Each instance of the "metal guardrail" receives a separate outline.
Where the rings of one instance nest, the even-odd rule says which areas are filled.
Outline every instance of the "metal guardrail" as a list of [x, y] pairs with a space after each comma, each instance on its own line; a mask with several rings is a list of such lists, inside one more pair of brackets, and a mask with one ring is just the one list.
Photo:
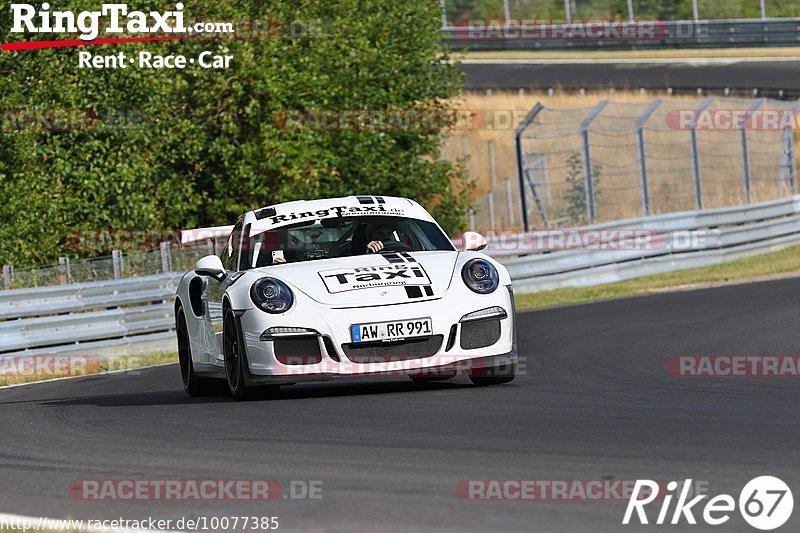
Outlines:
[[23, 355], [88, 354], [107, 355], [135, 351], [132, 346], [148, 344], [159, 350], [174, 344], [172, 303], [178, 283], [184, 273], [170, 273], [143, 277], [49, 287], [0, 291], [0, 321], [0, 347], [0, 358]]
[[766, 20], [758, 19], [679, 21], [577, 21], [560, 23], [542, 24], [536, 21], [514, 20], [475, 21], [469, 26], [447, 26], [442, 29], [443, 41], [450, 49], [457, 50], [468, 49], [474, 51], [509, 50], [633, 49], [672, 47], [685, 48], [760, 46], [795, 46], [800, 44], [800, 18], [775, 18]]
[[570, 286], [591, 286], [677, 270], [700, 267], [755, 254], [778, 250], [800, 242], [800, 195], [783, 199], [741, 206], [682, 212], [610, 222], [558, 231], [585, 234], [605, 235], [606, 243], [613, 239], [613, 230], [643, 230], [655, 244], [651, 247], [605, 249], [602, 238], [595, 243], [595, 248], [574, 248], [551, 251], [535, 251], [525, 245], [535, 241], [536, 234], [508, 234], [490, 237], [486, 253], [502, 261], [509, 270], [515, 286], [520, 292], [534, 292]]
[[[617, 221], [558, 231], [593, 232], [610, 242], [616, 230], [646, 230], [662, 245], [643, 249], [567, 249], [543, 253], [517, 247], [520, 242], [530, 242], [531, 234], [508, 234], [490, 237], [486, 252], [502, 261], [510, 271], [516, 291], [533, 292], [569, 286], [588, 286], [688, 268], [704, 266], [753, 254], [781, 249], [800, 242], [800, 194], [793, 197], [742, 206], [673, 213]], [[0, 332], [0, 358], [27, 355], [99, 354], [103, 356], [140, 349], [144, 346], [174, 347], [172, 300], [181, 274], [165, 274], [145, 277], [53, 287], [0, 291]], [[690, 244], [676, 247], [679, 240]]]

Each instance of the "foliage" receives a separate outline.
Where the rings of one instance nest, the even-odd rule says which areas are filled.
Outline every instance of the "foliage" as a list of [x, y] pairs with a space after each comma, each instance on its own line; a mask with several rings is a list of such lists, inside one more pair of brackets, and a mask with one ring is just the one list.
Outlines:
[[[562, 196], [567, 205], [565, 210], [565, 214], [570, 221], [572, 225], [579, 225], [588, 222], [587, 209], [587, 197], [583, 159], [579, 151], [576, 150], [571, 153], [566, 162], [567, 167], [567, 171], [565, 179], [567, 188]], [[592, 171], [593, 185], [595, 211], [597, 211], [597, 202], [599, 194], [598, 185], [602, 170], [601, 166], [597, 163], [593, 161], [591, 167]]]
[[[76, 255], [69, 247], [71, 233], [95, 229], [165, 229], [229, 223], [247, 209], [289, 200], [355, 194], [409, 195], [427, 206], [450, 232], [461, 227], [469, 192], [463, 167], [438, 160], [440, 131], [339, 131], [284, 128], [279, 118], [288, 110], [448, 110], [449, 99], [460, 92], [462, 79], [439, 42], [440, 6], [433, 0], [390, 2], [383, 0], [277, 0], [261, 3], [241, 3], [230, 0], [199, 0], [186, 5], [186, 21], [269, 21], [268, 29], [252, 39], [189, 40], [20, 51], [0, 53], [0, 106], [4, 119], [0, 137], [0, 262], [21, 265], [52, 262], [60, 255]], [[195, 57], [204, 51], [233, 56], [231, 69], [146, 69], [131, 65], [115, 69], [78, 69], [78, 50], [107, 55], [122, 53], [137, 59], [139, 51]], [[89, 112], [90, 126], [62, 131], [18, 130], [11, 117], [21, 110]], [[65, 39], [69, 36], [10, 33], [10, 9], [0, 8], [0, 41]], [[99, 2], [87, 0], [59, 1], [57, 10], [99, 9]], [[152, 10], [152, 3], [129, 2], [129, 9]], [[105, 252], [99, 244], [85, 253]]]

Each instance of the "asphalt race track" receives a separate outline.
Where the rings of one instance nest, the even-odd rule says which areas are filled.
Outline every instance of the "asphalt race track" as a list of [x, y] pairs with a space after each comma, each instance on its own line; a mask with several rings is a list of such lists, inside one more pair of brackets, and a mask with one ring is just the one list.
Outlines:
[[503, 90], [517, 90], [521, 88], [535, 90], [561, 87], [565, 89], [596, 89], [600, 88], [633, 89], [643, 88], [664, 91], [671, 88], [677, 92], [696, 92], [698, 88], [718, 94], [727, 88], [737, 94], [742, 94], [752, 97], [754, 89], [758, 89], [758, 96], [793, 98], [800, 98], [800, 60], [782, 58], [778, 60], [742, 60], [732, 59], [710, 60], [642, 60], [515, 61], [511, 60], [467, 61], [460, 64], [459, 69], [465, 73], [466, 90], [498, 89]]
[[[798, 354], [800, 278], [667, 294], [519, 314], [520, 344], [526, 359], [526, 374], [508, 385], [476, 389], [463, 378], [441, 384], [416, 384], [406, 379], [294, 386], [277, 399], [241, 403], [222, 396], [194, 400], [183, 393], [176, 365], [145, 370], [136, 375], [86, 378], [1, 390], [0, 512], [49, 517], [125, 518], [227, 515], [278, 516], [281, 530], [360, 531], [446, 530], [567, 532], [637, 530], [645, 528], [620, 525], [626, 502], [464, 501], [455, 496], [454, 486], [461, 479], [519, 479], [582, 480], [609, 479], [707, 480], [710, 494], [737, 494], [752, 477], [769, 474], [782, 478], [800, 497], [800, 427], [797, 414], [800, 394], [796, 378], [681, 378], [667, 375], [664, 362], [671, 355]], [[285, 487], [292, 480], [322, 480], [323, 500], [253, 502], [85, 501], [71, 499], [67, 487], [78, 479], [276, 479]], [[729, 522], [714, 531], [755, 531], [736, 513]], [[665, 526], [664, 531], [708, 531], [708, 526]], [[783, 531], [797, 531], [800, 520], [797, 509]]]

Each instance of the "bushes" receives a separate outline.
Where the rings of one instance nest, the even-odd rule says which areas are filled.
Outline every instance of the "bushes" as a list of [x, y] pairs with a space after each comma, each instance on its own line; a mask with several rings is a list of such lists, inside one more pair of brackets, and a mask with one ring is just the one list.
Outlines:
[[[245, 210], [262, 205], [302, 198], [366, 193], [411, 196], [430, 208], [449, 231], [460, 227], [468, 193], [463, 169], [437, 159], [440, 134], [436, 131], [341, 131], [285, 129], [277, 118], [286, 110], [446, 110], [448, 98], [460, 93], [461, 77], [452, 65], [442, 62], [446, 57], [439, 41], [439, 2], [424, 0], [389, 2], [382, 0], [278, 0], [261, 7], [229, 1], [203, 0], [186, 5], [187, 20], [270, 20], [270, 31], [253, 40], [193, 40], [90, 47], [92, 53], [137, 55], [139, 51], [196, 57], [204, 50], [234, 56], [231, 69], [148, 70], [135, 67], [102, 70], [78, 69], [78, 49], [32, 50], [0, 54], [0, 110], [66, 110], [73, 113], [89, 110], [89, 126], [71, 131], [17, 131], [7, 123], [0, 136], [0, 263], [27, 264], [53, 262], [58, 255], [75, 255], [68, 247], [68, 235], [81, 229], [163, 229], [230, 223]], [[1, 41], [69, 39], [69, 35], [5, 34]], [[98, 9], [84, 1], [60, 2], [58, 9]], [[287, 31], [293, 19], [314, 30], [310, 36]], [[152, 9], [152, 5], [129, 3], [130, 9]], [[10, 27], [0, 17], [0, 32]]]

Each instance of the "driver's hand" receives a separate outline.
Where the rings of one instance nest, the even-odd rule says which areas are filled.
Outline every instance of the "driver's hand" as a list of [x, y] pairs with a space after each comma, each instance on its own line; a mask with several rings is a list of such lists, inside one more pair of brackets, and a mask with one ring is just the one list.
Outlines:
[[376, 253], [383, 249], [384, 245], [382, 241], [371, 241], [367, 246], [367, 252], [370, 253]]
[[274, 263], [272, 264], [279, 264], [286, 263], [286, 262], [285, 258], [279, 257], [275, 257], [272, 262]]

